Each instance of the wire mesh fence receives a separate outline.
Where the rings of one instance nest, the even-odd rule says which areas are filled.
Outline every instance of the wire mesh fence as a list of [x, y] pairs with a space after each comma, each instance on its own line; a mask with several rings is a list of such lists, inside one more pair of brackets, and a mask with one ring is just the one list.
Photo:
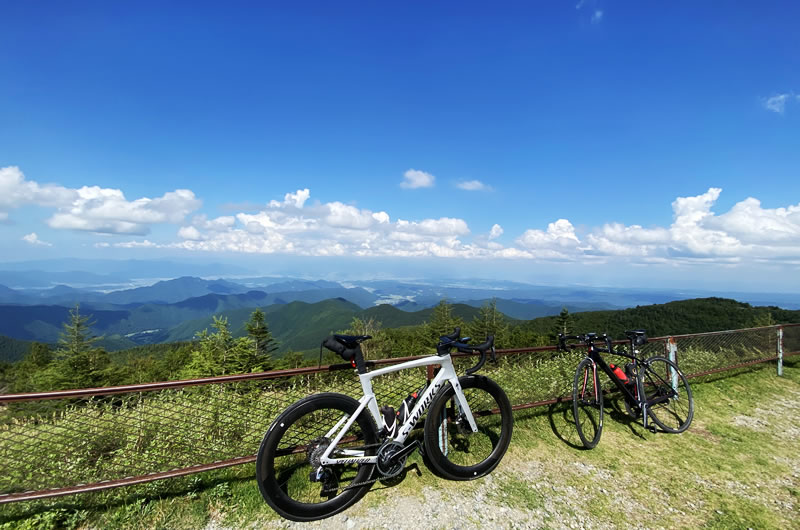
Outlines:
[[[362, 394], [359, 381], [348, 365], [229, 376], [192, 381], [40, 394], [0, 395], [0, 406], [17, 418], [0, 428], [0, 503], [48, 497], [138, 483], [252, 462], [262, 437], [275, 417], [295, 401], [313, 393], [331, 391], [358, 397]], [[669, 355], [671, 343], [677, 347], [677, 363], [687, 375], [710, 373], [753, 363], [776, 359], [781, 345], [786, 356], [800, 352], [800, 326], [786, 325], [735, 331], [652, 339], [641, 350], [641, 356]], [[515, 409], [553, 403], [570, 396], [575, 369], [585, 352], [579, 349], [559, 353], [554, 346], [498, 351], [498, 363], [487, 363], [481, 372], [501, 384]], [[379, 404], [398, 406], [407, 395], [423, 386], [430, 374], [422, 367], [375, 378], [372, 384]], [[459, 374], [476, 361], [468, 356], [453, 357]], [[409, 358], [375, 361], [379, 364], [395, 364]]]

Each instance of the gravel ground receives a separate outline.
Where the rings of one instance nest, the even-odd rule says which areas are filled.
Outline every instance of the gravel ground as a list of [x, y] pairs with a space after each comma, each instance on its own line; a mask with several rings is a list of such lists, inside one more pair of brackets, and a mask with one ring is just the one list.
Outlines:
[[[432, 478], [429, 471], [423, 468], [421, 477], [412, 471], [404, 480], [402, 488], [375, 485], [365, 498], [345, 512], [324, 520], [307, 523], [269, 520], [253, 524], [251, 528], [419, 529], [538, 528], [576, 529], [697, 527], [715, 514], [722, 518], [725, 513], [706, 502], [709, 492], [725, 491], [735, 498], [757, 503], [769, 510], [785, 514], [798, 513], [797, 494], [787, 495], [787, 491], [800, 491], [800, 454], [793, 453], [770, 457], [790, 472], [777, 477], [761, 476], [742, 482], [689, 472], [685, 474], [685, 487], [673, 495], [679, 496], [688, 491], [681, 502], [656, 485], [636, 484], [637, 488], [650, 488], [656, 501], [645, 507], [626, 493], [635, 480], [630, 470], [604, 462], [594, 465], [575, 458], [574, 453], [522, 450], [509, 452], [494, 473], [476, 481], [455, 483]], [[767, 407], [756, 407], [751, 414], [731, 417], [729, 424], [733, 427], [770, 434], [777, 441], [800, 442], [800, 392], [791, 391]], [[709, 432], [699, 416], [689, 431], [711, 444], [718, 444], [721, 438]], [[638, 441], [626, 431], [624, 441], [633, 451], [647, 450], [647, 442]], [[225, 526], [211, 521], [205, 530], [228, 530]], [[638, 526], [623, 514], [635, 514], [642, 525]], [[600, 508], [591, 514], [590, 507]]]

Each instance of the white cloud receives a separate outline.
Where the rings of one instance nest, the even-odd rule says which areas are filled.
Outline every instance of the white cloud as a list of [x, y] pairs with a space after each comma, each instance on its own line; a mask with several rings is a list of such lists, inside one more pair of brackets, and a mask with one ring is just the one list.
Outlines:
[[61, 207], [47, 222], [51, 228], [79, 230], [115, 234], [145, 234], [149, 232], [149, 225], [164, 223], [180, 223], [184, 217], [199, 207], [201, 203], [190, 190], [181, 189], [166, 193], [161, 197], [153, 199], [143, 198], [128, 202], [121, 190], [115, 189], [105, 189], [95, 186], [76, 189], [78, 196], [69, 207]]
[[187, 226], [179, 228], [178, 233], [179, 237], [190, 240], [201, 240], [205, 238], [196, 227], [192, 226]]
[[411, 189], [433, 187], [435, 182], [435, 176], [429, 173], [422, 171], [413, 169], [409, 169], [404, 174], [404, 179], [400, 185], [401, 187]]
[[52, 246], [52, 243], [47, 242], [40, 240], [35, 232], [31, 233], [23, 236], [21, 239], [32, 245], [37, 246], [48, 246], [48, 247]]
[[596, 9], [592, 14], [591, 19], [591, 23], [593, 24], [597, 24], [601, 22], [603, 18], [604, 14], [603, 10], [599, 9]]
[[489, 239], [494, 239], [501, 236], [504, 232], [502, 227], [498, 224], [494, 224], [491, 229], [489, 235]]
[[[785, 111], [786, 105], [792, 96], [789, 92], [772, 96], [764, 100], [763, 104], [766, 109], [779, 114], [783, 114]], [[800, 96], [797, 97], [800, 99]]]
[[125, 248], [129, 249], [134, 248], [164, 248], [173, 246], [171, 245], [163, 245], [155, 243], [146, 239], [139, 241], [135, 241], [117, 242], [113, 243], [105, 242], [96, 243], [94, 246], [98, 248]]
[[579, 256], [579, 246], [580, 242], [571, 223], [565, 219], [559, 219], [553, 223], [549, 223], [546, 231], [531, 229], [525, 231], [516, 241], [518, 245], [531, 252], [533, 256], [548, 259], [571, 259]]
[[[360, 210], [352, 206], [346, 205], [340, 202], [333, 202], [326, 205], [329, 212], [325, 217], [325, 221], [329, 226], [343, 228], [360, 229], [364, 229], [368, 228], [377, 222], [372, 212], [365, 210]], [[381, 211], [378, 216], [381, 214], [388, 215]]]
[[149, 230], [149, 225], [161, 223], [179, 223], [190, 212], [200, 207], [201, 203], [190, 190], [175, 190], [155, 199], [143, 198], [128, 202], [121, 190], [89, 186], [73, 189], [51, 184], [41, 185], [34, 181], [27, 180], [17, 166], [0, 168], [0, 210], [17, 207], [28, 204], [55, 208], [56, 212], [47, 220], [48, 226], [58, 229], [67, 229], [116, 234], [146, 234]]
[[712, 210], [721, 193], [721, 188], [710, 188], [707, 192], [697, 196], [677, 198], [673, 203], [673, 222], [669, 228], [644, 228], [637, 225], [627, 226], [617, 223], [607, 224], [586, 237], [587, 252], [613, 256], [627, 256], [635, 258], [662, 258], [666, 260], [717, 263], [737, 263], [744, 259], [756, 260], [762, 258], [785, 260], [800, 256], [800, 204], [782, 208], [764, 209], [756, 198], [748, 198], [736, 204], [727, 212], [717, 216]]
[[487, 191], [491, 189], [490, 187], [478, 180], [470, 180], [468, 181], [461, 181], [456, 184], [457, 188], [468, 191]]
[[289, 193], [285, 194], [283, 203], [279, 203], [278, 201], [270, 201], [269, 206], [274, 208], [282, 206], [293, 206], [296, 208], [302, 208], [310, 196], [310, 190], [306, 188], [307, 189], [298, 190], [294, 193]]
[[10, 209], [28, 204], [37, 204], [43, 206], [63, 206], [69, 204], [77, 195], [76, 191], [53, 184], [41, 185], [34, 181], [27, 180], [21, 170], [15, 166], [0, 168], [0, 210]]

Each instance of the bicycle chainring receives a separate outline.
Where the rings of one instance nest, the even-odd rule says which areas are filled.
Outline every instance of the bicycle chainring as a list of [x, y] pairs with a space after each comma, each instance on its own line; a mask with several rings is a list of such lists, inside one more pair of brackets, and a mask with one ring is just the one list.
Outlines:
[[391, 478], [401, 473], [405, 466], [407, 456], [403, 456], [398, 459], [394, 456], [405, 447], [404, 445], [392, 440], [388, 440], [381, 445], [377, 452], [377, 458], [376, 467], [383, 478]]

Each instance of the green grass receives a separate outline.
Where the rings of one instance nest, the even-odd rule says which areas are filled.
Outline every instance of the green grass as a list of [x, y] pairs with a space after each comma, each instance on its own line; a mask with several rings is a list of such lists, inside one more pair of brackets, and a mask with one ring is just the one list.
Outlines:
[[[575, 521], [586, 527], [609, 526], [743, 528], [788, 528], [794, 526], [800, 500], [799, 456], [797, 442], [800, 424], [800, 359], [785, 363], [784, 377], [776, 377], [773, 364], [691, 380], [696, 406], [694, 421], [688, 431], [680, 435], [651, 433], [607, 403], [603, 435], [597, 447], [589, 451], [579, 448], [569, 406], [562, 404], [517, 412], [513, 442], [504, 460], [491, 476], [474, 482], [449, 482], [433, 476], [416, 453], [408, 461], [415, 466], [399, 484], [388, 486], [376, 484], [366, 498], [336, 519], [347, 516], [366, 526], [372, 513], [393, 514], [399, 499], [416, 499], [424, 509], [435, 510], [425, 500], [433, 491], [454, 503], [460, 499], [504, 511], [493, 520], [483, 519], [482, 511], [464, 513], [460, 526], [510, 525], [512, 521], [529, 526], [561, 526], [563, 521]], [[0, 506], [0, 528], [202, 528], [211, 520], [232, 528], [279, 525], [280, 521], [262, 500], [255, 483], [252, 464], [236, 468], [97, 493]]]

